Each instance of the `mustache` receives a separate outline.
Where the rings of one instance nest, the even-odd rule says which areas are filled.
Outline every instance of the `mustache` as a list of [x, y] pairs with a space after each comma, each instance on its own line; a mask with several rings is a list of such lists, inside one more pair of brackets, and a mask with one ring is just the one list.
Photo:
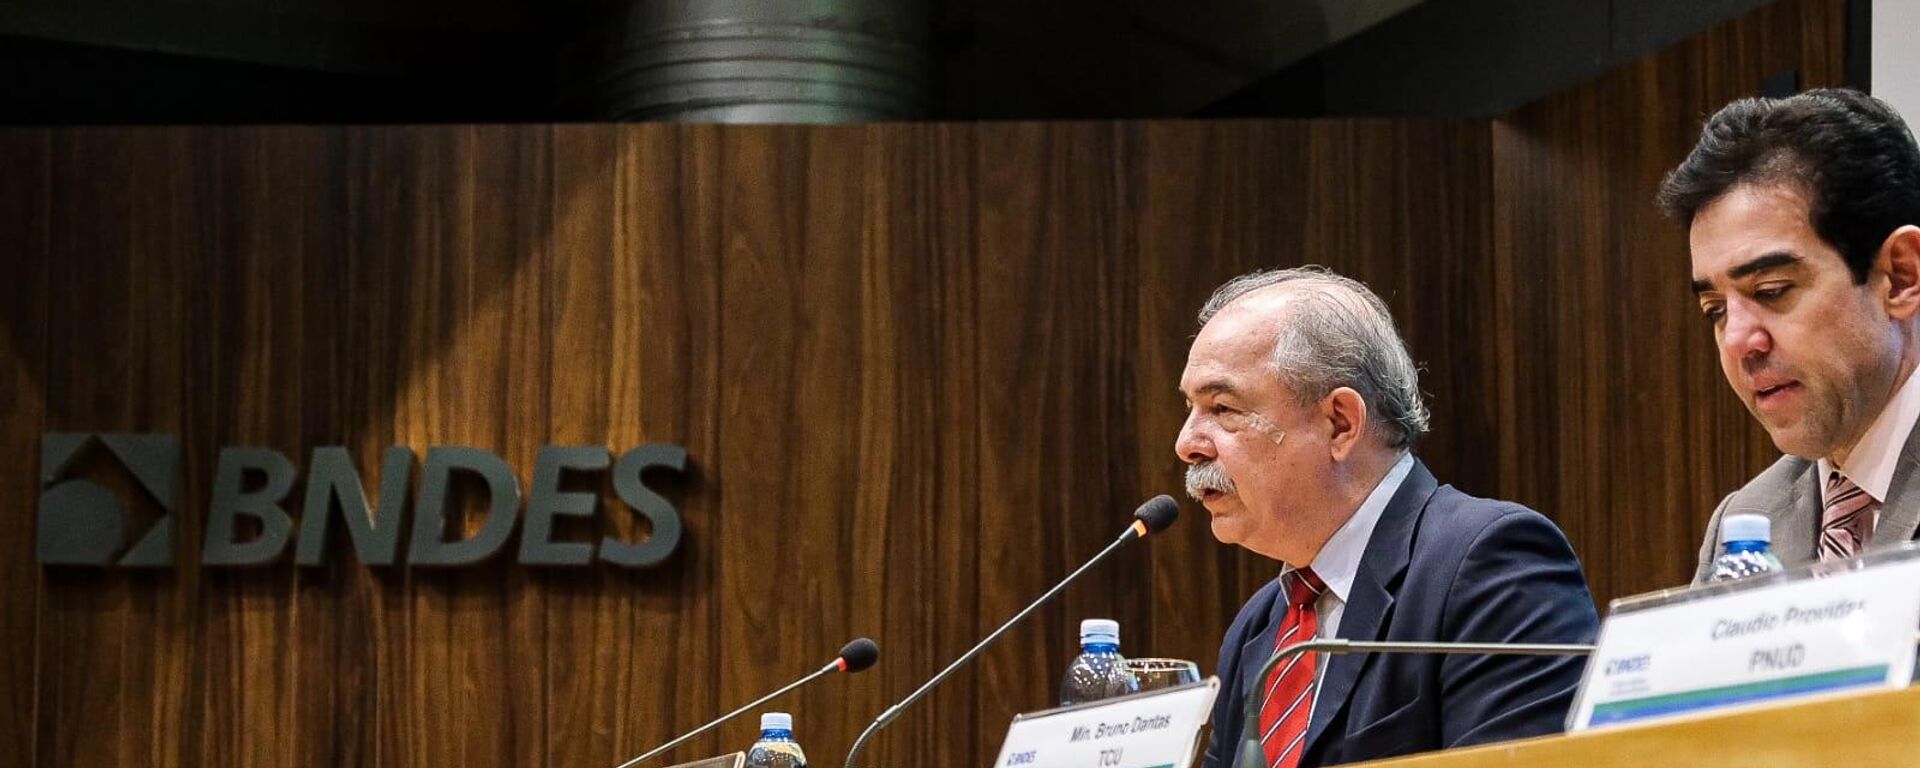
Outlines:
[[1200, 500], [1205, 492], [1210, 490], [1230, 494], [1236, 493], [1235, 483], [1220, 466], [1217, 461], [1206, 461], [1188, 466], [1185, 477], [1185, 489], [1187, 494], [1196, 501]]
[[1764, 374], [1772, 375], [1781, 378], [1800, 379], [1801, 375], [1796, 366], [1773, 360], [1768, 357], [1752, 358], [1742, 361], [1743, 372], [1750, 378], [1757, 378]]

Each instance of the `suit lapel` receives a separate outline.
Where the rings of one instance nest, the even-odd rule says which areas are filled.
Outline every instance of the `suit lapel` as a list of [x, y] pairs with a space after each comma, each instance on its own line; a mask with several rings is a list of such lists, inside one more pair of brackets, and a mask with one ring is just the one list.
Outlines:
[[1807, 461], [1803, 470], [1789, 487], [1789, 496], [1776, 521], [1770, 548], [1781, 561], [1789, 565], [1810, 562], [1818, 558], [1816, 547], [1822, 513], [1822, 507], [1819, 471], [1816, 462]]
[[[1361, 641], [1378, 640], [1379, 631], [1395, 600], [1388, 587], [1396, 584], [1409, 563], [1412, 527], [1437, 487], [1436, 479], [1418, 459], [1386, 506], [1370, 538], [1340, 620], [1338, 638]], [[1314, 751], [1333, 719], [1348, 705], [1357, 681], [1369, 658], [1367, 654], [1348, 654], [1323, 657], [1326, 669], [1311, 717], [1303, 755]]]
[[1258, 708], [1261, 703], [1258, 699], [1249, 699], [1248, 695], [1256, 684], [1254, 678], [1276, 650], [1274, 646], [1278, 632], [1286, 614], [1286, 601], [1280, 597], [1279, 590], [1275, 590], [1268, 607], [1267, 623], [1264, 629], [1243, 644], [1240, 655], [1240, 674], [1238, 679], [1244, 681], [1244, 689], [1238, 693], [1252, 708]]
[[1879, 518], [1870, 540], [1870, 545], [1877, 548], [1911, 540], [1920, 524], [1920, 475], [1913, 470], [1920, 465], [1920, 428], [1915, 428], [1909, 435], [1899, 456]]

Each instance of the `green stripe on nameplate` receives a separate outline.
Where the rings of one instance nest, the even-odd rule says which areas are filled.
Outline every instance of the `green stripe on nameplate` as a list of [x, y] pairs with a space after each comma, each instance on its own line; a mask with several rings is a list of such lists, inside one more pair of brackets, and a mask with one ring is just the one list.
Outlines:
[[1867, 685], [1883, 680], [1888, 672], [1887, 664], [1866, 666], [1774, 680], [1748, 683], [1614, 702], [1597, 706], [1591, 719], [1596, 723], [1623, 721], [1649, 715], [1675, 713], [1699, 708], [1765, 700], [1787, 695], [1816, 693], [1839, 688]]

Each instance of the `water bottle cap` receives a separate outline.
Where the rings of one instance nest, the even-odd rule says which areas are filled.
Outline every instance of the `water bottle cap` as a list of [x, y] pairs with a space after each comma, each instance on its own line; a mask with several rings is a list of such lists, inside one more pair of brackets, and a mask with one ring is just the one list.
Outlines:
[[1118, 622], [1110, 619], [1100, 619], [1096, 618], [1082, 620], [1080, 628], [1080, 638], [1083, 645], [1092, 642], [1099, 642], [1119, 645], [1119, 627]]
[[1762, 514], [1743, 514], [1726, 515], [1721, 522], [1721, 543], [1736, 541], [1751, 541], [1770, 542], [1770, 519]]
[[776, 712], [770, 712], [761, 714], [761, 730], [779, 730], [792, 731], [792, 717], [790, 713]]

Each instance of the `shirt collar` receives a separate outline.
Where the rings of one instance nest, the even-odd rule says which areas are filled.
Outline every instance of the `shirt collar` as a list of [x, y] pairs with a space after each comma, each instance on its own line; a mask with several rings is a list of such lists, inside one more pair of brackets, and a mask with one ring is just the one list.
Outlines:
[[[1909, 374], [1848, 456], [1847, 466], [1838, 468], [1841, 473], [1878, 502], [1884, 503], [1902, 450], [1920, 415], [1920, 375]], [[1818, 459], [1823, 500], [1827, 479], [1835, 469], [1826, 458]]]
[[[1387, 505], [1412, 469], [1414, 461], [1411, 452], [1403, 453], [1355, 512], [1329, 539], [1310, 566], [1342, 603], [1346, 602], [1370, 538]], [[1289, 566], [1282, 569], [1283, 574], [1293, 569]]]

